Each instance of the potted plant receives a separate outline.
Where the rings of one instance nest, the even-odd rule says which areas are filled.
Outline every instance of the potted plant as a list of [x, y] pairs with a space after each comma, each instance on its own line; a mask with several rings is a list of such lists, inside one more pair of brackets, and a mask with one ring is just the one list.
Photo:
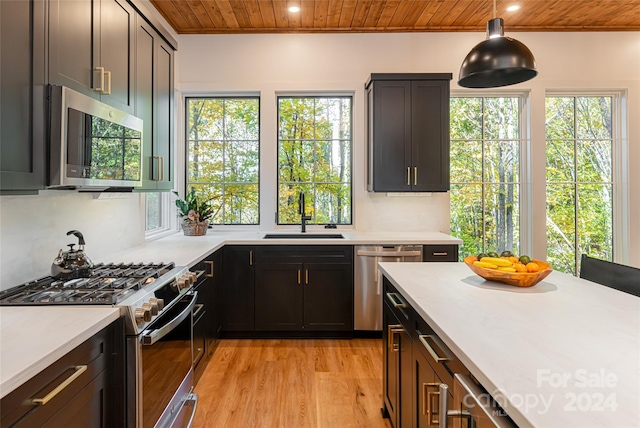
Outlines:
[[183, 218], [182, 227], [185, 236], [196, 236], [205, 235], [209, 224], [209, 220], [215, 213], [210, 200], [206, 200], [202, 197], [196, 194], [195, 188], [191, 187], [188, 191], [184, 200], [180, 199], [177, 192], [173, 192], [178, 198], [175, 202], [178, 209], [178, 214]]

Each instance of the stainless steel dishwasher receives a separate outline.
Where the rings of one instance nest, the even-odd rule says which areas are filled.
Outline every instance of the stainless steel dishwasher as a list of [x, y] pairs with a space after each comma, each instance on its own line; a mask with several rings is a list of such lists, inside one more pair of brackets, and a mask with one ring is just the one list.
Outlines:
[[382, 282], [378, 267], [378, 262], [422, 262], [422, 245], [367, 245], [365, 246], [356, 246], [354, 254], [355, 261], [354, 284], [354, 330], [367, 331], [382, 331]]

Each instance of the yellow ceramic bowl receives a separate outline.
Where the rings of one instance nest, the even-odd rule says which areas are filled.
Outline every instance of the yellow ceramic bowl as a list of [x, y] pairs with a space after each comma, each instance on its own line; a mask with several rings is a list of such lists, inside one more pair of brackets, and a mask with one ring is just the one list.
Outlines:
[[478, 258], [475, 256], [469, 256], [464, 259], [464, 263], [475, 273], [488, 281], [492, 281], [520, 287], [530, 287], [536, 284], [549, 275], [552, 271], [552, 267], [547, 263], [533, 258], [532, 261], [539, 265], [541, 271], [532, 273], [518, 272], [512, 273], [489, 269], [473, 265], [473, 262]]

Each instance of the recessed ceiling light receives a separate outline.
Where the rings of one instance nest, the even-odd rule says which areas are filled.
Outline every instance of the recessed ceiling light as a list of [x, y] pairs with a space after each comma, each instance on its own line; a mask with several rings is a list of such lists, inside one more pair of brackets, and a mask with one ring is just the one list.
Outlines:
[[292, 6], [288, 8], [289, 11], [295, 13], [300, 11], [300, 7], [296, 6]]
[[518, 5], [512, 5], [506, 8], [507, 11], [512, 12], [520, 9], [520, 6]]

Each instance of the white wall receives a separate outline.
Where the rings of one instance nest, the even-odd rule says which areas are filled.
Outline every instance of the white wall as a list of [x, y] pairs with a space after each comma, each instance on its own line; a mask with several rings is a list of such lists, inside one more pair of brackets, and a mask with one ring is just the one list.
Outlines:
[[[448, 230], [448, 195], [389, 197], [383, 194], [370, 194], [365, 191], [364, 144], [364, 83], [371, 72], [453, 72], [452, 91], [459, 89], [455, 83], [461, 61], [472, 46], [484, 38], [481, 33], [417, 33], [413, 34], [245, 35], [178, 36], [177, 88], [186, 93], [238, 93], [248, 91], [261, 94], [262, 115], [261, 120], [261, 216], [264, 229], [271, 228], [275, 204], [276, 162], [275, 118], [276, 114], [275, 93], [282, 91], [342, 91], [354, 93], [354, 210], [356, 227], [361, 230]], [[530, 113], [534, 125], [531, 131], [532, 159], [534, 174], [530, 183], [535, 198], [544, 201], [544, 98], [546, 89], [628, 89], [629, 150], [626, 156], [629, 166], [629, 205], [626, 215], [629, 221], [627, 262], [640, 267], [640, 74], [640, 34], [636, 32], [621, 33], [519, 33], [511, 35], [529, 46], [537, 60], [540, 75], [534, 80], [508, 88], [530, 90]], [[91, 195], [60, 191], [46, 191], [37, 196], [0, 196], [0, 290], [48, 274], [50, 265], [58, 250], [74, 240], [65, 235], [68, 230], [79, 229], [86, 237], [88, 254], [95, 259], [106, 257], [111, 253], [142, 243], [144, 237], [140, 194], [129, 194], [124, 199], [94, 200]], [[534, 223], [530, 241], [531, 254], [538, 257], [544, 253], [545, 203], [537, 203], [532, 207]], [[184, 140], [179, 132], [178, 155], [184, 151]], [[182, 101], [178, 99], [177, 112], [182, 109]]]
[[[354, 211], [355, 227], [360, 230], [435, 230], [447, 232], [449, 227], [449, 200], [447, 194], [434, 194], [430, 196], [393, 197], [365, 192], [364, 83], [371, 72], [453, 72], [452, 92], [465, 91], [456, 84], [460, 64], [470, 49], [485, 37], [480, 33], [401, 33], [382, 34], [179, 35], [178, 89], [188, 95], [253, 93], [261, 95], [261, 216], [264, 228], [271, 228], [275, 210], [276, 156], [276, 93], [339, 91], [354, 93]], [[525, 43], [536, 56], [539, 75], [531, 81], [509, 87], [505, 91], [527, 91], [530, 95], [527, 112], [532, 124], [529, 143], [532, 177], [523, 185], [531, 187], [532, 203], [524, 205], [533, 220], [531, 229], [523, 230], [524, 250], [536, 257], [545, 258], [544, 119], [545, 90], [627, 90], [628, 151], [625, 155], [629, 170], [629, 185], [640, 181], [640, 32], [610, 33], [525, 33], [507, 34]], [[640, 193], [637, 186], [625, 186], [631, 202], [619, 219], [626, 221], [623, 235], [629, 238], [627, 242], [617, 242], [616, 260], [640, 266]]]
[[85, 252], [94, 261], [110, 254], [139, 244], [144, 238], [143, 210], [141, 204], [142, 194], [128, 194], [118, 195], [118, 199], [94, 199], [91, 194], [60, 190], [43, 191], [37, 196], [0, 196], [0, 275], [0, 289], [6, 289], [21, 283], [49, 275], [51, 264], [60, 249], [67, 250], [66, 244], [77, 243], [77, 237], [65, 235], [69, 231], [75, 229], [83, 233], [86, 243]]

